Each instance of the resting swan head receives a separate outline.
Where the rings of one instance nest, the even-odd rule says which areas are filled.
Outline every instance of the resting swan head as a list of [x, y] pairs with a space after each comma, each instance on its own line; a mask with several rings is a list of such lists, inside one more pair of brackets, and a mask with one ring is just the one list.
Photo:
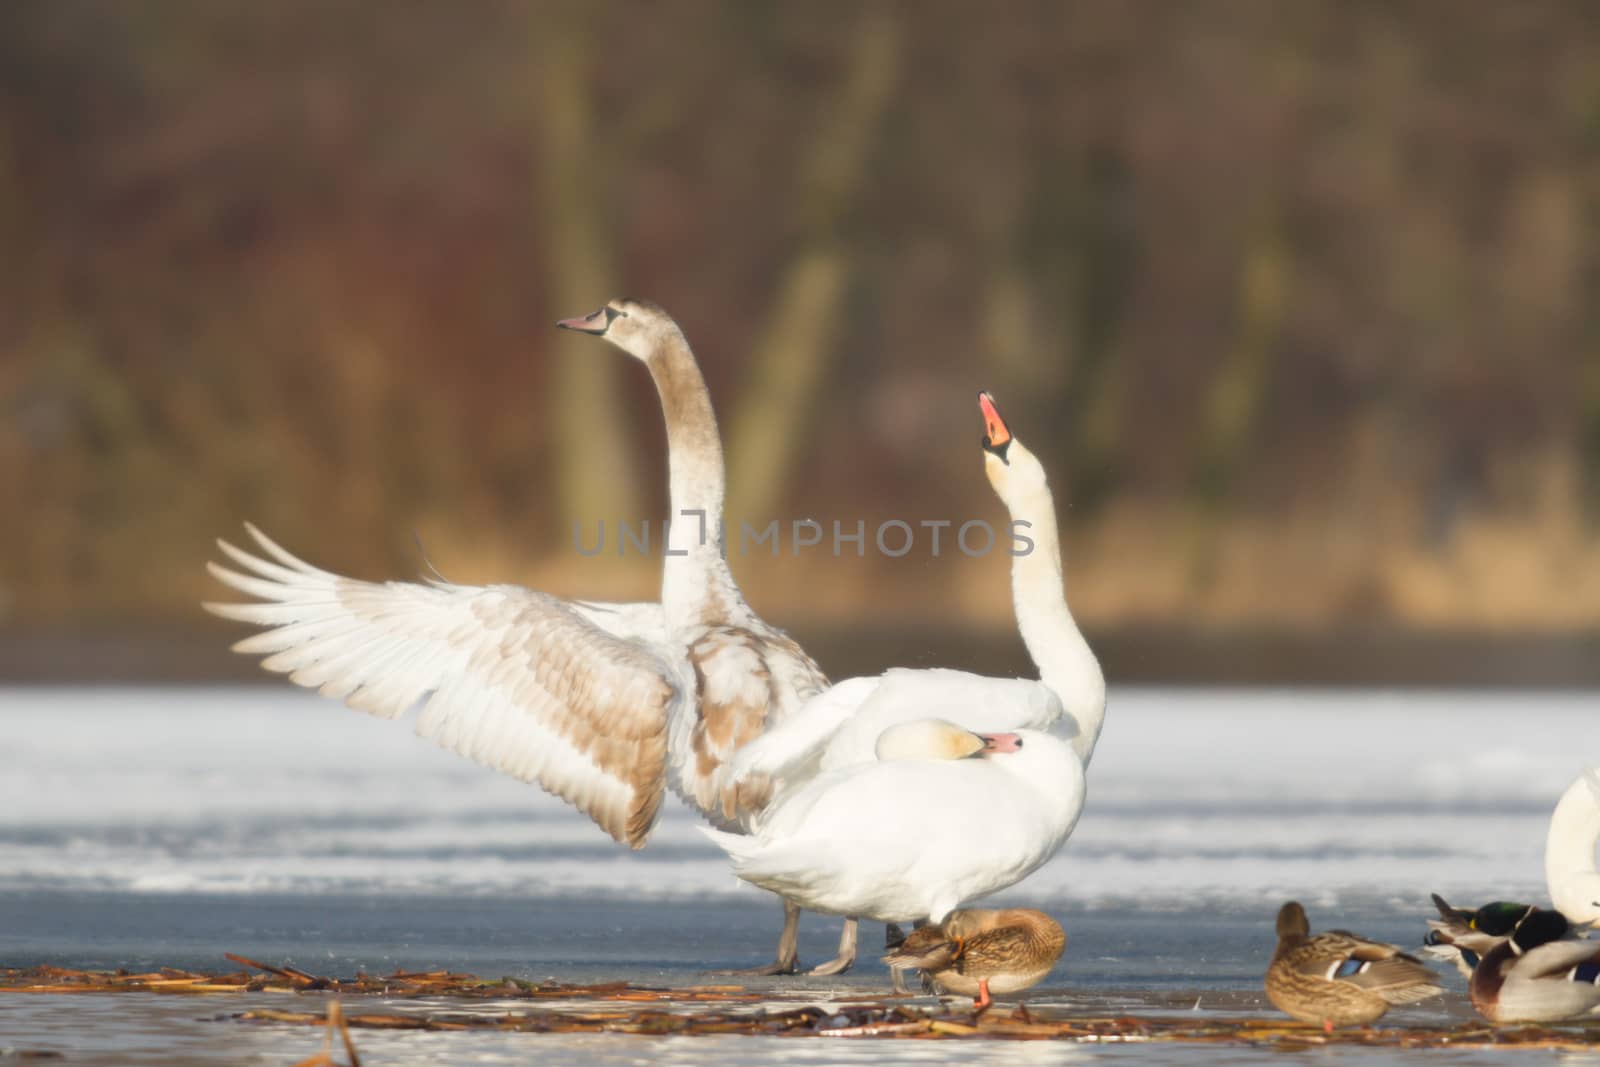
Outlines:
[[561, 328], [601, 337], [646, 363], [671, 340], [682, 341], [682, 332], [675, 322], [660, 306], [648, 301], [619, 298], [612, 300], [591, 315], [559, 320], [556, 325]]
[[1012, 435], [989, 393], [983, 392], [978, 395], [985, 426], [982, 442], [987, 476], [994, 490], [1009, 507], [1041, 492], [1049, 492], [1046, 475], [1041, 462]]

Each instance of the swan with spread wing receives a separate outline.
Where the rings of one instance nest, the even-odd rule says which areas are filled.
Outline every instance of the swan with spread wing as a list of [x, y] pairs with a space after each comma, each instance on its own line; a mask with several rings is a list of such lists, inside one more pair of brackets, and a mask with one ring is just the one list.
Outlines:
[[[739, 748], [790, 716], [828, 684], [820, 669], [786, 634], [764, 622], [745, 602], [720, 551], [716, 530], [722, 515], [726, 476], [717, 425], [703, 377], [681, 329], [658, 305], [615, 299], [590, 316], [560, 321], [561, 327], [601, 337], [644, 362], [659, 392], [666, 422], [672, 521], [667, 539], [660, 604], [606, 604], [566, 600], [514, 585], [465, 586], [444, 581], [368, 582], [333, 574], [300, 560], [251, 526], [256, 553], [219, 542], [232, 567], [209, 564], [215, 578], [260, 602], [206, 604], [214, 614], [266, 628], [233, 646], [241, 653], [265, 655], [262, 666], [372, 715], [394, 719], [422, 701], [417, 733], [477, 762], [542, 787], [570, 803], [623, 845], [643, 847], [669, 788], [721, 830], [746, 833], [770, 798], [775, 784], [769, 775], [732, 775], [729, 760]], [[765, 973], [788, 973], [796, 968], [798, 907], [785, 901], [786, 920], [777, 958]]]

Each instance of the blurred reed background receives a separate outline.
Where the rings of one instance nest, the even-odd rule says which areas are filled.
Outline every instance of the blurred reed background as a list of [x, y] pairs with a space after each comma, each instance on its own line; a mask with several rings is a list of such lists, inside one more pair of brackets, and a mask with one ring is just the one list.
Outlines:
[[1597, 681], [1600, 671], [1600, 9], [1590, 3], [821, 3], [703, 0], [374, 5], [347, 0], [92, 2], [17, 0], [0, 7], [0, 678], [178, 677], [254, 671], [199, 612], [213, 540], [251, 519], [314, 563], [367, 578], [419, 572], [415, 533], [444, 574], [602, 597], [652, 598], [660, 560], [576, 553], [571, 525], [665, 514], [664, 433], [647, 373], [618, 352], [551, 327], [618, 294], [658, 300], [682, 323], [707, 372], [728, 449], [731, 519], [866, 522], [868, 552], [736, 555], [733, 568], [760, 612], [814, 642], [835, 671], [933, 659], [1018, 661], [1003, 554], [882, 557], [869, 534], [883, 520], [1005, 518], [983, 479], [975, 391], [986, 387], [1052, 472], [1068, 540], [1069, 597], [1120, 679]]

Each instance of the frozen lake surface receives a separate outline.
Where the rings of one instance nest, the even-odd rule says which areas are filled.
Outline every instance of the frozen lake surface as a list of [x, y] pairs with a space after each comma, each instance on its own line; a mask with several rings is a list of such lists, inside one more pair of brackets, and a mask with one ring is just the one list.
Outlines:
[[[691, 984], [709, 968], [752, 965], [769, 957], [780, 917], [772, 898], [736, 882], [686, 810], [671, 806], [645, 851], [629, 854], [559, 802], [417, 740], [405, 726], [369, 718], [286, 686], [224, 689], [0, 689], [0, 964], [227, 968], [226, 950], [327, 974], [445, 966], [498, 976]], [[1593, 694], [1116, 690], [1091, 774], [1087, 809], [1070, 843], [1051, 863], [993, 902], [1038, 905], [1068, 929], [1068, 951], [1037, 1002], [1121, 1004], [1119, 1011], [1198, 1001], [1255, 1011], [1276, 906], [1291, 896], [1304, 901], [1316, 927], [1342, 925], [1410, 945], [1420, 942], [1430, 889], [1470, 903], [1493, 897], [1541, 898], [1544, 825], [1557, 797], [1582, 767], [1600, 762], [1600, 698]], [[11, 997], [0, 1001], [0, 1048], [57, 1049], [83, 1062], [289, 1062], [316, 1049], [315, 1037], [215, 1020], [235, 1005], [160, 998]], [[653, 1041], [569, 1036], [361, 1034], [357, 1043], [378, 1062], [866, 1061], [885, 1047], [743, 1038]], [[863, 963], [845, 979], [803, 984], [821, 996], [885, 990], [886, 972], [874, 957], [882, 927], [865, 925]], [[1007, 1047], [1007, 1059], [1149, 1056], [1156, 1050]], [[971, 1044], [894, 1045], [894, 1058], [982, 1062]], [[838, 920], [807, 916], [801, 953], [812, 961], [830, 956]], [[1258, 1061], [1247, 1049], [1162, 1047], [1158, 1055], [1196, 1063]], [[1447, 998], [1397, 1018], [1438, 1022], [1461, 1014], [1458, 980]], [[1382, 1053], [1328, 1050], [1327, 1056], [1382, 1063]]]

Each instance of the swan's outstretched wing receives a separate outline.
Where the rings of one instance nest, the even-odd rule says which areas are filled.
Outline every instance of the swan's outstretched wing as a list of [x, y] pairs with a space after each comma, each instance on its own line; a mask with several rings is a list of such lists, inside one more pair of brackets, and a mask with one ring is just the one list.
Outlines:
[[658, 647], [667, 647], [670, 642], [664, 610], [659, 602], [640, 602], [618, 603], [574, 600], [565, 602], [571, 609], [609, 634], [622, 638], [637, 639]]
[[204, 605], [216, 615], [271, 628], [234, 646], [240, 653], [268, 655], [261, 666], [375, 716], [395, 719], [428, 696], [416, 732], [483, 764], [540, 786], [578, 807], [618, 841], [640, 848], [654, 822], [664, 793], [667, 724], [684, 694], [668, 652], [643, 639], [624, 637], [588, 617], [596, 605], [581, 610], [552, 596], [509, 585], [476, 587], [443, 583], [372, 583], [342, 577], [305, 564], [249, 525], [248, 530], [269, 560], [219, 541], [222, 552], [248, 574], [208, 563], [216, 579], [265, 603]]

